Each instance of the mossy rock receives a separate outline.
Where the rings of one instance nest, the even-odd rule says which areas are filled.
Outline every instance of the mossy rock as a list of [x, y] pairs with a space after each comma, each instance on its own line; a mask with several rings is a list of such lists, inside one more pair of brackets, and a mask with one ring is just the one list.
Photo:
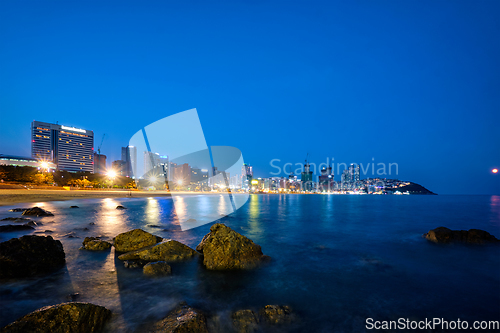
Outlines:
[[85, 333], [100, 332], [111, 315], [111, 311], [104, 307], [88, 303], [71, 302], [45, 307], [26, 315], [12, 323], [4, 327], [0, 332], [3, 333], [24, 333], [28, 332], [49, 333]]

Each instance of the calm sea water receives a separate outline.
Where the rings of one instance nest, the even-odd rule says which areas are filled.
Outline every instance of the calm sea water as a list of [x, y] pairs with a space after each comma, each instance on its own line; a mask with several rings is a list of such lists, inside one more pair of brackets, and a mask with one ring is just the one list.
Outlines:
[[[437, 317], [447, 320], [500, 320], [500, 246], [435, 245], [425, 240], [421, 234], [440, 225], [455, 229], [481, 228], [500, 238], [500, 196], [379, 196], [327, 195], [252, 195], [248, 203], [235, 213], [219, 220], [262, 246], [263, 252], [273, 258], [270, 263], [253, 271], [241, 272], [213, 272], [205, 270], [197, 260], [172, 265], [173, 276], [156, 279], [145, 278], [140, 270], [125, 269], [113, 252], [97, 253], [78, 250], [85, 236], [104, 236], [110, 238], [136, 227], [166, 238], [174, 238], [194, 248], [209, 230], [210, 224], [184, 232], [180, 230], [170, 198], [90, 199], [36, 204], [52, 211], [55, 217], [34, 218], [43, 223], [36, 231], [51, 230], [54, 238], [62, 241], [66, 254], [67, 267], [56, 273], [42, 278], [0, 282], [0, 327], [40, 307], [69, 301], [68, 295], [78, 293], [77, 301], [90, 302], [104, 306], [115, 312], [108, 331], [132, 332], [141, 330], [142, 325], [162, 318], [178, 301], [184, 301], [205, 311], [216, 318], [210, 323], [222, 331], [227, 330], [229, 313], [233, 310], [248, 308], [257, 309], [267, 304], [288, 304], [294, 308], [300, 319], [283, 331], [338, 332], [364, 332], [366, 318], [370, 317], [376, 320], [396, 320], [401, 317], [418, 320]], [[29, 233], [0, 233], [0, 242]], [[0, 219], [21, 214], [8, 212], [9, 207], [0, 207]], [[129, 210], [115, 210], [116, 205], [125, 205]], [[29, 207], [35, 204], [20, 204], [15, 207]], [[69, 232], [80, 238], [67, 238]], [[78, 205], [80, 209], [70, 209], [70, 205]]]

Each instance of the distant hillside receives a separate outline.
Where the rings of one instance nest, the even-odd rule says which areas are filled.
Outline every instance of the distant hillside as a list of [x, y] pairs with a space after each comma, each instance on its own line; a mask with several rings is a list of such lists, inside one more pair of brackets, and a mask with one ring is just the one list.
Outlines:
[[399, 187], [395, 189], [385, 189], [388, 191], [396, 191], [404, 192], [408, 191], [411, 194], [418, 194], [431, 195], [435, 195], [437, 194], [416, 183], [410, 182], [410, 184], [405, 186]]

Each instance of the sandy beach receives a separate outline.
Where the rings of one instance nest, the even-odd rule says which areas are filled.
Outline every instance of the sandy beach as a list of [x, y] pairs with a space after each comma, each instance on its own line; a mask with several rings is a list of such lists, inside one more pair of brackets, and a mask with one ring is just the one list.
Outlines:
[[[0, 206], [5, 206], [14, 205], [18, 203], [55, 201], [60, 201], [78, 199], [105, 198], [136, 197], [160, 197], [170, 197], [170, 193], [163, 191], [140, 191], [106, 190], [72, 190], [68, 191], [62, 190], [36, 189], [0, 189]], [[186, 193], [186, 195], [191, 194], [196, 194], [194, 193]]]

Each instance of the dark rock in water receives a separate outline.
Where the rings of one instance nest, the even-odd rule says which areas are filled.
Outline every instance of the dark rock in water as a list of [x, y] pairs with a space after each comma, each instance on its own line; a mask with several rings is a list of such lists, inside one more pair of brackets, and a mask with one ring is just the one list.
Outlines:
[[73, 205], [75, 206], [70, 206], [70, 208], [79, 208], [79, 206]]
[[77, 236], [75, 232], [70, 232], [70, 233], [63, 235], [63, 237], [72, 238], [79, 238], [79, 236]]
[[118, 257], [121, 260], [127, 260], [140, 259], [148, 261], [161, 261], [174, 262], [183, 261], [191, 258], [198, 254], [194, 250], [187, 246], [177, 241], [169, 239], [160, 243], [144, 248], [134, 251], [128, 252], [123, 254]]
[[8, 217], [3, 219], [0, 221], [4, 221], [19, 222], [27, 222], [31, 221], [30, 219], [18, 217]]
[[246, 310], [241, 310], [234, 312], [231, 316], [232, 322], [235, 329], [238, 333], [251, 333], [259, 331], [259, 319], [257, 315], [254, 311], [248, 309]]
[[113, 240], [113, 244], [117, 252], [128, 252], [138, 250], [143, 248], [149, 246], [156, 244], [162, 241], [161, 237], [153, 235], [140, 229], [136, 229], [117, 235]]
[[14, 209], [10, 209], [9, 212], [23, 212], [28, 209], [26, 208], [12, 208]]
[[452, 230], [445, 227], [438, 227], [438, 228], [431, 230], [423, 236], [428, 240], [437, 243], [447, 243], [458, 242], [475, 244], [498, 243], [500, 242], [496, 237], [492, 235], [485, 231], [477, 229], [463, 230]]
[[0, 232], [10, 232], [26, 230], [34, 230], [34, 228], [32, 226], [25, 224], [21, 225], [4, 225], [0, 226]]
[[124, 261], [124, 267], [127, 268], [132, 269], [137, 268], [141, 268], [148, 263], [147, 261], [139, 260], [128, 260]]
[[78, 293], [75, 293], [67, 295], [67, 300], [70, 302], [74, 302], [79, 298], [80, 294]]
[[38, 222], [30, 221], [27, 223], [25, 224], [31, 226], [33, 226], [34, 227], [43, 225], [42, 222]]
[[209, 233], [205, 236], [196, 248], [196, 250], [202, 253], [204, 257], [203, 263], [206, 268], [213, 270], [246, 269], [251, 269], [256, 267], [264, 259], [269, 259], [264, 257], [260, 246], [256, 244], [251, 240], [228, 227], [223, 224], [217, 223], [212, 226]]
[[90, 222], [89, 225], [95, 225], [95, 223], [94, 222]]
[[55, 240], [50, 236], [43, 236], [29, 235], [18, 238], [14, 238], [8, 241], [0, 243], [0, 278], [9, 278], [33, 276], [38, 274], [49, 273], [58, 269], [65, 265], [65, 255], [62, 244], [59, 240]]
[[82, 227], [84, 228], [74, 228], [74, 230], [89, 231], [90, 229], [86, 227]]
[[43, 216], [54, 216], [52, 213], [41, 208], [37, 207], [32, 207], [34, 208], [27, 209], [24, 211], [22, 215], [31, 216], [38, 216], [36, 217]]
[[74, 333], [82, 333], [97, 332], [101, 331], [107, 321], [111, 316], [111, 311], [104, 307], [88, 303], [78, 303], [65, 303], [42, 308], [31, 313], [4, 327], [1, 331], [3, 333], [15, 333], [28, 332], [51, 333], [55, 332]]
[[148, 224], [147, 227], [154, 228], [163, 228], [161, 226]]
[[53, 233], [53, 231], [51, 230], [46, 230], [43, 232], [48, 233]]
[[174, 332], [179, 333], [186, 333], [190, 332], [205, 333], [209, 333], [206, 322], [206, 317], [199, 311], [189, 306], [185, 303], [181, 303], [171, 311], [168, 314], [164, 319], [156, 323], [149, 332], [160, 333]]
[[259, 311], [259, 313], [266, 323], [274, 325], [277, 324], [283, 324], [292, 322], [294, 319], [294, 315], [292, 310], [289, 306], [271, 305], [267, 305]]
[[125, 207], [120, 205], [116, 207], [116, 209], [123, 210], [124, 209], [128, 209]]
[[98, 239], [100, 238], [94, 237], [85, 237], [85, 238], [82, 244], [83, 244], [83, 249], [87, 250], [96, 251], [101, 251], [110, 249], [112, 245], [108, 242]]
[[145, 275], [152, 276], [164, 276], [171, 275], [171, 266], [169, 265], [164, 261], [158, 261], [154, 262], [151, 262], [147, 264], [143, 267], [143, 272]]

